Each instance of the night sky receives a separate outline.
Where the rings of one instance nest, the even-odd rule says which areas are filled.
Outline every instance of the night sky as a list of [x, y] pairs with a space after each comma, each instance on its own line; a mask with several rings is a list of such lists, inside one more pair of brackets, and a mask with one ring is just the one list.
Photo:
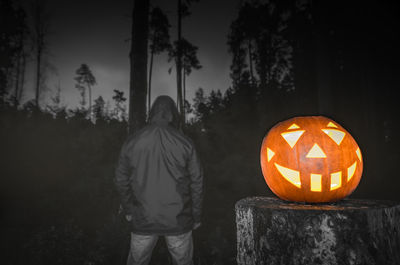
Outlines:
[[[112, 104], [113, 89], [123, 90], [128, 96], [129, 82], [129, 60], [131, 24], [131, 16], [133, 4], [133, 0], [101, 1], [57, 0], [59, 1], [47, 1], [49, 12], [51, 16], [51, 34], [49, 38], [47, 61], [54, 67], [56, 71], [48, 71], [47, 85], [48, 89], [42, 100], [42, 104], [49, 102], [49, 97], [54, 96], [56, 88], [60, 84], [62, 103], [70, 108], [78, 106], [80, 96], [78, 91], [75, 87], [75, 70], [83, 63], [88, 64], [97, 80], [97, 84], [93, 89], [93, 99], [101, 95]], [[201, 87], [207, 92], [219, 89], [224, 92], [230, 85], [229, 70], [231, 60], [226, 43], [230, 24], [237, 14], [237, 7], [240, 0], [224, 1], [201, 0], [192, 4], [190, 10], [192, 14], [183, 20], [183, 36], [199, 48], [198, 55], [202, 68], [193, 72], [187, 79], [187, 99], [192, 100], [195, 90]], [[174, 63], [167, 63], [167, 53], [155, 56], [152, 86], [153, 91], [152, 99], [161, 94], [167, 94], [176, 99], [176, 79], [175, 68], [169, 75], [168, 70]], [[176, 39], [176, 1], [152, 0], [151, 5], [160, 6], [169, 18], [171, 26], [170, 33], [172, 42]], [[25, 100], [33, 98], [33, 82], [27, 81], [27, 91], [24, 96]], [[29, 69], [34, 69], [32, 64]]]

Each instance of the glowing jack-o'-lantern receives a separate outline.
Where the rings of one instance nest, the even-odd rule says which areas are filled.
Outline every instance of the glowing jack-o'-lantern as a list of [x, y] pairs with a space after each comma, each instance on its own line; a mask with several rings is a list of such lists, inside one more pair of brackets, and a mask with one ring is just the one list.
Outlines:
[[361, 178], [363, 167], [361, 151], [353, 137], [341, 126], [337, 122], [322, 116], [307, 116], [305, 117], [296, 117], [279, 123], [270, 130], [263, 141], [261, 149], [261, 167], [266, 182], [272, 191], [279, 197], [284, 200], [304, 202], [329, 202], [339, 200], [351, 194], [357, 186]]

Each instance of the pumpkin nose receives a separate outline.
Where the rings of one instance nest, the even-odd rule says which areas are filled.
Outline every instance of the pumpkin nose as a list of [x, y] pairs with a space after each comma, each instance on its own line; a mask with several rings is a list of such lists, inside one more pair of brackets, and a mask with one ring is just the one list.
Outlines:
[[323, 151], [319, 146], [319, 145], [315, 143], [306, 156], [308, 158], [326, 158], [326, 154]]

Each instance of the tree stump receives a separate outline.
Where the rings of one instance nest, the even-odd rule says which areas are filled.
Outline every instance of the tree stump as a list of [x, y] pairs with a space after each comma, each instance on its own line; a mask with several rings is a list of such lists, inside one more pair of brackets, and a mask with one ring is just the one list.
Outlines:
[[276, 198], [258, 197], [244, 198], [236, 203], [237, 247], [237, 262], [241, 265], [258, 264], [279, 265], [311, 265], [316, 264], [361, 265], [400, 265], [400, 204], [388, 201], [361, 200], [347, 199], [334, 203], [310, 204], [286, 202]]

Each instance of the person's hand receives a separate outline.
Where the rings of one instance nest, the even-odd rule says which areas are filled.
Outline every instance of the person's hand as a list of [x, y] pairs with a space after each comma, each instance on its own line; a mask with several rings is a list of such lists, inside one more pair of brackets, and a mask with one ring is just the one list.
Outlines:
[[195, 224], [194, 222], [193, 229], [194, 230], [195, 230], [201, 226], [201, 222], [196, 222]]
[[125, 217], [128, 222], [132, 221], [132, 215], [125, 215]]

